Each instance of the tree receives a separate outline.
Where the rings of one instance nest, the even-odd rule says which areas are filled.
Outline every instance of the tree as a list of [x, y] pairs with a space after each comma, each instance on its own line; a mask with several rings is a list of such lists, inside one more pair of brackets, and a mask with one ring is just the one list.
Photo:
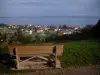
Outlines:
[[23, 33], [21, 30], [21, 28], [18, 28], [16, 33], [15, 34], [17, 37], [17, 41], [23, 43], [24, 39], [23, 41], [25, 35]]
[[41, 38], [39, 34], [38, 33], [35, 37], [36, 41], [36, 45], [37, 44], [41, 43]]
[[10, 35], [9, 44], [15, 44], [24, 43], [25, 39], [25, 36], [21, 30], [21, 28], [18, 28], [16, 32], [14, 34]]
[[63, 26], [59, 25], [59, 29], [62, 29], [62, 27]]
[[5, 43], [7, 42], [7, 33], [3, 33], [5, 32], [1, 33], [0, 34], [0, 42]]
[[32, 35], [25, 35], [23, 43], [26, 44], [28, 44], [31, 43], [29, 44], [33, 43], [33, 39]]
[[11, 44], [17, 44], [17, 40], [18, 42], [17, 37], [14, 33], [13, 35], [11, 35], [8, 43]]
[[93, 27], [93, 25], [86, 25], [81, 31], [84, 33], [89, 32]]
[[2, 28], [6, 27], [7, 25], [3, 23], [1, 23], [0, 26]]
[[62, 28], [65, 29], [68, 27], [65, 25], [64, 24]]

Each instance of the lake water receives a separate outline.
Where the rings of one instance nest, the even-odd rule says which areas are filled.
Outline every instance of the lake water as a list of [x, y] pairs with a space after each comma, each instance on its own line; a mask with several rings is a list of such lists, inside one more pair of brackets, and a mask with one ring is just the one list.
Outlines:
[[0, 23], [13, 24], [33, 24], [46, 25], [44, 24], [48, 25], [52, 25], [51, 24], [57, 25], [61, 24], [62, 26], [62, 24], [73, 25], [83, 25], [92, 24], [96, 24], [97, 22], [100, 18], [100, 15], [99, 17], [95, 16], [45, 16], [47, 17], [43, 16], [45, 17], [0, 17]]

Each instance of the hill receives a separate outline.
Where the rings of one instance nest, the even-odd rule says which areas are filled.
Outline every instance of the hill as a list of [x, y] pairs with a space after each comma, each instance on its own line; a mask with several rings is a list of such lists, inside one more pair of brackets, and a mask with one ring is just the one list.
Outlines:
[[90, 30], [90, 34], [91, 32], [92, 36], [97, 37], [99, 38], [100, 36], [99, 32], [100, 34], [100, 19], [95, 26]]

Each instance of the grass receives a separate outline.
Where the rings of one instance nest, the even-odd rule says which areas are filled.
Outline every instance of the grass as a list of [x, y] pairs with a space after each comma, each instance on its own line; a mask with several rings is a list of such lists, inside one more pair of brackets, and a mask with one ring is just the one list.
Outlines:
[[63, 67], [76, 66], [83, 66], [91, 64], [100, 64], [100, 45], [99, 40], [83, 40], [79, 41], [75, 41], [68, 43], [62, 43], [64, 46], [64, 50], [62, 56], [60, 57], [61, 61]]

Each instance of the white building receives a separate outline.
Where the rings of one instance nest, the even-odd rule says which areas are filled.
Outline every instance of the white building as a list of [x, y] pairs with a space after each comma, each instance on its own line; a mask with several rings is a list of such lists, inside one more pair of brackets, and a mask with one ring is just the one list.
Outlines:
[[30, 29], [29, 34], [32, 34], [32, 30], [31, 31]]
[[25, 30], [25, 33], [30, 34], [32, 34], [32, 30]]

